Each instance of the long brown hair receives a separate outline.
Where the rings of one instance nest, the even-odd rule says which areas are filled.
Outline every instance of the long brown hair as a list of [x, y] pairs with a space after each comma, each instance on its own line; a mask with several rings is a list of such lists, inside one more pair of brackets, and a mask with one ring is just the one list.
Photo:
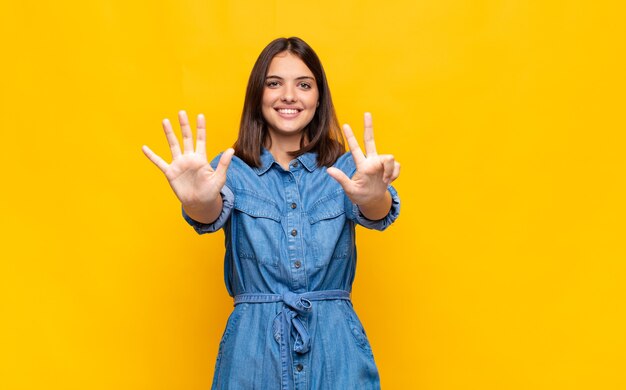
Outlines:
[[[294, 157], [310, 152], [317, 152], [317, 165], [330, 167], [345, 151], [345, 147], [333, 104], [325, 73], [319, 58], [311, 47], [301, 39], [296, 37], [276, 39], [267, 45], [260, 54], [254, 65], [249, 78], [240, 125], [238, 138], [234, 145], [235, 155], [245, 161], [248, 165], [257, 167], [261, 165], [260, 156], [261, 150], [268, 136], [267, 126], [262, 113], [262, 100], [268, 68], [275, 55], [286, 51], [300, 58], [312, 72], [315, 78], [319, 93], [319, 105], [311, 121], [304, 130], [306, 136], [301, 139], [300, 149], [289, 153]], [[304, 145], [305, 138], [310, 141]]]

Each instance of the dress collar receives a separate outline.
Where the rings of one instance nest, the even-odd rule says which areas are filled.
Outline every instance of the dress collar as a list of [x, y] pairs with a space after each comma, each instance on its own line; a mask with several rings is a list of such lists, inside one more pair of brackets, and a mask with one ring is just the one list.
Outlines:
[[[254, 169], [259, 176], [263, 174], [269, 170], [274, 163], [280, 166], [275, 160], [273, 156], [267, 149], [263, 147], [260, 154], [261, 166], [259, 167], [255, 167]], [[299, 156], [295, 158], [297, 160], [310, 172], [314, 171], [317, 167], [317, 153], [310, 152]]]

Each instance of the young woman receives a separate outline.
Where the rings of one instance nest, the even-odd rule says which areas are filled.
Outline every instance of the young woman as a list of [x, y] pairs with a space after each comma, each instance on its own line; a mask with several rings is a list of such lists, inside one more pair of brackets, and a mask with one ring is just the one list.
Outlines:
[[249, 79], [238, 138], [233, 149], [228, 149], [209, 164], [205, 154], [205, 117], [198, 115], [196, 147], [194, 151], [192, 133], [185, 111], [179, 113], [183, 144], [182, 153], [169, 121], [163, 120], [163, 126], [174, 160], [169, 164], [144, 145], [144, 153], [165, 175], [182, 205], [184, 218], [201, 234], [225, 230], [225, 283], [236, 305], [228, 320], [219, 348], [212, 389], [334, 389], [379, 389], [379, 377], [367, 337], [350, 301], [350, 293], [356, 267], [355, 224], [382, 231], [398, 217], [400, 200], [390, 183], [398, 177], [400, 166], [391, 155], [378, 155], [374, 142], [371, 115], [365, 114], [364, 155], [349, 126], [342, 127], [351, 152], [345, 152], [324, 70], [315, 52], [300, 38], [281, 38], [273, 41], [262, 51], [253, 68]]

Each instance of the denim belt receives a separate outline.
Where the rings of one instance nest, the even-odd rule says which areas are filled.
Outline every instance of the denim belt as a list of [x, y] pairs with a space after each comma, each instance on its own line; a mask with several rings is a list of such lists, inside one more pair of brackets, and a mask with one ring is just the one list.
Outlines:
[[234, 304], [247, 303], [262, 303], [283, 302], [282, 310], [274, 320], [274, 337], [280, 345], [280, 349], [282, 372], [281, 376], [282, 390], [289, 390], [294, 387], [289, 379], [289, 371], [292, 366], [292, 357], [289, 348], [290, 331], [294, 329], [295, 337], [293, 351], [299, 354], [304, 354], [309, 351], [311, 341], [309, 333], [301, 318], [308, 315], [313, 309], [312, 301], [333, 300], [350, 300], [350, 292], [343, 290], [325, 290], [321, 291], [315, 291], [298, 294], [289, 291], [283, 294], [244, 293], [234, 296]]

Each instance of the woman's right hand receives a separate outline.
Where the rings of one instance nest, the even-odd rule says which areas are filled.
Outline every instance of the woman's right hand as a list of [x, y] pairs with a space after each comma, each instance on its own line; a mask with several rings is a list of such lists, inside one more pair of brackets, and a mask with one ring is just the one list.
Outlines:
[[198, 114], [197, 125], [197, 135], [195, 152], [193, 145], [192, 131], [185, 111], [180, 111], [178, 116], [182, 132], [183, 148], [182, 153], [175, 134], [168, 119], [163, 119], [163, 127], [172, 155], [172, 162], [169, 164], [145, 145], [141, 148], [144, 153], [165, 175], [170, 185], [186, 211], [191, 217], [199, 222], [208, 223], [213, 222], [220, 214], [222, 205], [220, 191], [226, 183], [226, 172], [235, 151], [231, 147], [223, 153], [215, 170], [210, 165], [207, 160], [205, 147], [206, 139], [205, 119], [202, 114]]

